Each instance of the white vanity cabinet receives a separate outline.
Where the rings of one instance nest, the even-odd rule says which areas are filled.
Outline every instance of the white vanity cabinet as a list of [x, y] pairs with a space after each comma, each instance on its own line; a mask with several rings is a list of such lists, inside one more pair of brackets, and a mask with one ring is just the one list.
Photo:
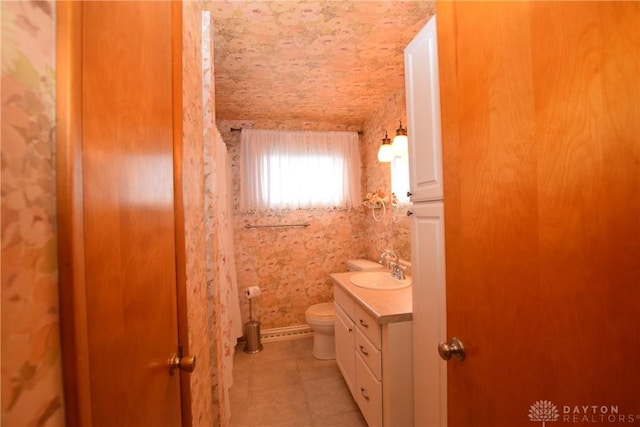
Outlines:
[[[379, 426], [392, 427], [413, 426], [412, 322], [410, 313], [402, 309], [402, 316], [375, 316], [366, 300], [360, 300], [373, 292], [378, 292], [377, 297], [383, 300], [394, 291], [359, 291], [362, 295], [353, 294], [351, 286], [344, 287], [337, 284], [333, 287], [336, 310], [336, 362], [353, 396], [370, 427]], [[348, 272], [331, 275], [337, 283], [348, 284]], [[338, 282], [334, 276], [345, 277]]]

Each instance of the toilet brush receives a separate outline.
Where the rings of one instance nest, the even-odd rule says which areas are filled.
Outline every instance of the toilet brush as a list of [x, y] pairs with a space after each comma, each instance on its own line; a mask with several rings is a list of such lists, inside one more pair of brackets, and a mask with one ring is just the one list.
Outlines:
[[261, 293], [260, 292], [259, 288], [255, 289], [250, 288], [246, 293], [249, 303], [249, 321], [245, 325], [245, 332], [246, 344], [243, 352], [252, 354], [257, 353], [263, 350], [263, 346], [260, 340], [260, 321], [253, 321], [252, 306], [252, 299]]

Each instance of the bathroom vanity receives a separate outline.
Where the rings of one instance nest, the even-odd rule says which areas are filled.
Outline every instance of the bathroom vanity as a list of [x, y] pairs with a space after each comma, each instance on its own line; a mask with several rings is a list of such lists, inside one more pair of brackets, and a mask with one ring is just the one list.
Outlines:
[[351, 276], [359, 273], [347, 272], [330, 274], [334, 284], [336, 362], [353, 396], [370, 427], [385, 426], [412, 426], [413, 420], [412, 292], [411, 287], [391, 290], [382, 290], [362, 288], [354, 285], [350, 280]]

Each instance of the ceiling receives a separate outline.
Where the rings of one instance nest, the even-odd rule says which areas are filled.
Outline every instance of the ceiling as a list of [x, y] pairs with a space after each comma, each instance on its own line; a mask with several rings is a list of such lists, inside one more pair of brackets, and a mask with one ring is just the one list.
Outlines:
[[403, 49], [434, 13], [434, 1], [348, 1], [340, 0], [318, 1], [229, 1], [214, 0], [211, 6], [214, 30], [214, 62], [216, 113], [217, 119], [238, 120], [291, 120], [360, 125], [395, 92], [404, 85]]

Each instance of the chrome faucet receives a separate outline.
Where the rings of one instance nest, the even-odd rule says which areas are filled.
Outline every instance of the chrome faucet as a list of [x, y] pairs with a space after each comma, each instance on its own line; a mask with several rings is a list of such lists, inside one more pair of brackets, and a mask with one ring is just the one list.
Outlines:
[[389, 263], [389, 267], [391, 268], [391, 275], [394, 279], [403, 280], [405, 279], [405, 274], [403, 269], [399, 262], [399, 258], [397, 253], [391, 249], [386, 249], [380, 256], [379, 263], [384, 265], [384, 260], [386, 256], [390, 255], [396, 258], [393, 264]]

